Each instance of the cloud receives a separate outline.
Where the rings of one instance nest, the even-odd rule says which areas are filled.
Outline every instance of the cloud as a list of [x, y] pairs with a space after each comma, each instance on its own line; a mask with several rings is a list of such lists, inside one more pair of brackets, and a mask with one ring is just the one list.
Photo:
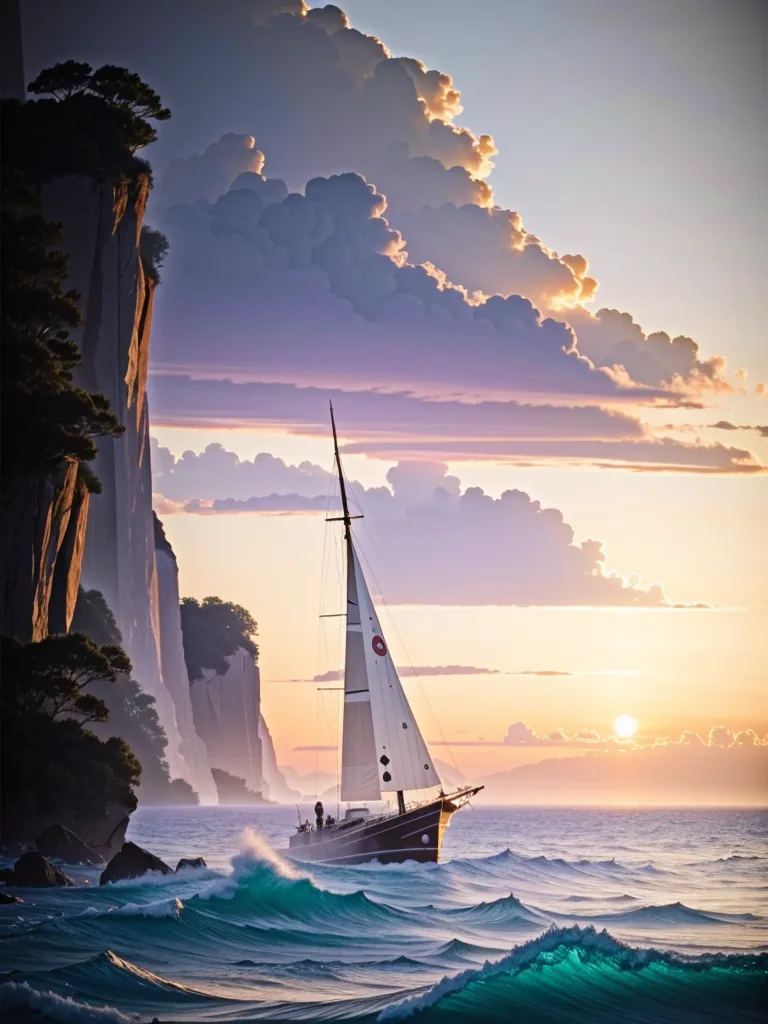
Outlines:
[[[389, 202], [391, 224], [412, 248], [411, 261], [436, 265], [456, 285], [507, 298], [523, 295], [544, 313], [560, 311], [579, 337], [579, 350], [601, 366], [622, 366], [627, 377], [654, 387], [699, 389], [726, 388], [722, 359], [700, 359], [695, 344], [683, 336], [672, 339], [661, 333], [645, 336], [628, 313], [606, 310], [592, 317], [579, 305], [594, 295], [596, 284], [581, 253], [559, 255], [523, 226], [519, 213], [496, 206], [488, 178], [496, 148], [491, 137], [458, 124], [462, 96], [449, 75], [408, 56], [393, 55], [383, 41], [355, 29], [338, 6], [311, 9], [297, 0], [233, 0], [225, 5], [190, 4], [185, 0], [134, 0], [132, 17], [116, 35], [109, 10], [84, 0], [70, 0], [65, 17], [53, 17], [40, 0], [30, 0], [30, 15], [38, 25], [28, 56], [32, 70], [50, 63], [68, 48], [89, 59], [102, 59], [105, 44], [113, 61], [137, 68], [170, 102], [175, 113], [149, 154], [159, 174], [154, 206], [213, 197], [230, 161], [247, 175], [262, 173], [240, 165], [265, 152], [273, 176], [298, 191], [311, 179], [352, 171], [364, 176]], [[441, 341], [420, 332], [422, 317], [444, 319], [446, 303], [430, 301], [423, 309], [425, 282], [413, 276], [415, 292], [395, 285], [390, 270], [380, 260], [353, 271], [358, 312], [362, 291], [402, 330], [418, 332], [432, 352]], [[318, 337], [317, 326], [329, 312], [322, 302], [313, 305], [313, 287], [323, 290], [323, 281], [310, 276], [302, 288], [294, 273], [293, 282], [314, 314], [301, 318], [289, 308], [300, 299], [285, 282], [274, 297], [284, 302], [285, 322], [280, 326], [275, 310], [252, 308], [253, 323], [284, 335], [304, 330], [320, 350], [340, 325]], [[489, 375], [508, 385], [518, 368], [503, 367], [470, 333], [456, 340], [480, 363], [489, 358]], [[213, 276], [195, 283], [220, 314], [231, 301], [232, 293]], [[362, 331], [358, 348], [381, 348], [398, 363], [386, 338]], [[533, 383], [520, 350], [509, 355], [519, 366], [523, 391]], [[231, 354], [250, 366], [244, 354], [250, 339], [238, 338]], [[175, 236], [167, 270], [177, 262], [185, 237]], [[260, 150], [222, 152], [255, 137]], [[194, 321], [180, 323], [179, 335], [194, 338]], [[562, 394], [564, 382], [553, 371], [552, 391]], [[152, 46], [147, 46], [144, 25], [152, 23]], [[221, 331], [206, 331], [221, 346]], [[538, 389], [547, 394], [546, 383], [538, 376]], [[229, 142], [209, 144], [224, 133]], [[175, 157], [164, 175], [160, 168]]]
[[[241, 174], [253, 174], [256, 178], [266, 181], [261, 174], [265, 160], [264, 153], [255, 148], [255, 139], [251, 135], [227, 133], [217, 141], [208, 146], [204, 153], [185, 159], [175, 158], [170, 164], [153, 190], [152, 198], [155, 205], [163, 205], [179, 203], [193, 203], [200, 199], [212, 202], [229, 189]], [[283, 183], [278, 183], [276, 195], [281, 192], [278, 202], [288, 194]]]
[[[490, 668], [471, 666], [453, 665], [437, 666], [398, 666], [397, 670], [401, 678], [417, 677], [439, 677], [462, 676], [495, 675], [499, 674], [499, 670]], [[340, 681], [343, 677], [343, 673], [339, 670], [330, 670], [314, 676], [307, 682], [323, 682]]]
[[574, 675], [574, 673], [567, 671], [543, 669], [545, 670], [524, 670], [513, 674], [523, 676], [556, 677], [569, 677]]
[[[480, 780], [486, 787], [478, 799], [490, 803], [641, 803], [675, 805], [764, 804], [765, 781], [768, 776], [768, 742], [760, 740], [751, 728], [735, 734], [714, 726], [705, 741], [695, 732], [685, 731], [677, 741], [660, 740], [649, 744], [614, 744], [613, 748], [587, 750], [586, 756], [553, 758], [496, 773]], [[542, 742], [537, 738], [520, 746], [556, 746], [558, 741]], [[515, 735], [522, 737], [528, 728], [519, 723]], [[583, 730], [584, 736], [597, 734]]]
[[768, 746], [768, 736], [762, 740], [752, 728], [734, 732], [722, 726], [712, 726], [705, 738], [690, 730], [684, 730], [677, 741], [667, 737], [646, 738], [636, 737], [627, 740], [614, 735], [602, 736], [596, 729], [582, 728], [571, 734], [559, 727], [546, 734], [539, 734], [521, 720], [508, 726], [506, 735], [500, 740], [488, 740], [484, 738], [473, 740], [453, 741], [450, 745], [445, 741], [430, 740], [431, 745], [444, 745], [542, 748], [587, 747], [592, 755], [619, 749], [624, 755], [663, 748], [697, 748], [701, 750], [718, 751], [747, 747]]
[[[388, 487], [365, 488], [350, 482], [351, 498], [369, 514], [365, 530], [388, 568], [387, 597], [394, 604], [560, 605], [662, 607], [669, 603], [660, 584], [645, 585], [636, 574], [626, 578], [607, 569], [607, 557], [600, 542], [592, 539], [575, 544], [573, 531], [559, 510], [546, 508], [519, 489], [506, 491], [496, 500], [477, 487], [462, 489], [460, 479], [448, 474], [445, 464], [430, 462], [400, 462], [387, 472]], [[278, 460], [257, 458], [244, 464], [246, 488], [261, 487], [262, 493], [247, 498], [187, 497], [201, 477], [209, 495], [243, 487], [237, 471], [241, 461], [220, 446], [212, 446], [200, 455], [186, 454], [176, 461], [168, 450], [155, 445], [155, 490], [161, 494], [170, 480], [177, 511], [205, 514], [324, 511], [339, 504], [335, 493], [329, 497], [330, 475], [319, 467], [306, 463], [293, 468]], [[275, 494], [272, 490], [276, 477], [300, 484], [306, 493]]]
[[268, 453], [259, 453], [251, 460], [241, 459], [218, 443], [211, 443], [199, 454], [187, 449], [178, 459], [152, 437], [151, 442], [154, 489], [166, 498], [178, 501], [192, 498], [210, 500], [225, 496], [236, 499], [261, 498], [280, 495], [289, 506], [293, 499], [319, 499], [321, 503], [308, 506], [324, 510], [327, 506], [327, 494], [333, 478], [327, 470], [308, 461], [295, 465], [290, 465]]
[[304, 195], [297, 193], [267, 205], [250, 185], [228, 192], [212, 204], [181, 205], [155, 213], [154, 222], [169, 238], [174, 257], [168, 261], [154, 319], [153, 354], [157, 367], [228, 375], [245, 373], [253, 380], [412, 391], [469, 396], [572, 395], [646, 401], [669, 395], [618, 379], [610, 369], [597, 369], [576, 351], [572, 332], [564, 323], [542, 315], [530, 301], [515, 295], [476, 302], [432, 266], [408, 264], [402, 236], [385, 220], [386, 199], [356, 173], [309, 180]]
[[597, 281], [589, 276], [587, 260], [581, 255], [558, 256], [524, 228], [520, 214], [497, 206], [489, 208], [472, 203], [438, 203], [433, 197], [432, 205], [399, 212], [393, 199], [393, 220], [406, 239], [409, 256], [415, 263], [430, 262], [439, 265], [453, 281], [458, 282], [473, 292], [505, 295], [520, 294], [528, 297], [538, 306], [554, 310], [590, 300], [597, 290]]
[[594, 315], [583, 309], [575, 309], [568, 312], [565, 317], [577, 335], [579, 349], [599, 367], [622, 367], [632, 380], [652, 387], [666, 383], [678, 389], [687, 389], [692, 392], [732, 390], [725, 377], [725, 359], [719, 356], [701, 360], [698, 346], [691, 338], [681, 335], [673, 338], [663, 330], [646, 334], [634, 320], [631, 314], [614, 309], [602, 308]]
[[[340, 170], [357, 169], [386, 190], [399, 191], [412, 203], [430, 201], [429, 183], [438, 182], [447, 198], [489, 202], [490, 190], [482, 180], [490, 171], [495, 148], [489, 135], [477, 135], [452, 123], [461, 110], [459, 94], [447, 74], [427, 68], [414, 58], [393, 57], [382, 41], [353, 29], [344, 13], [334, 6], [309, 10], [294, 4], [272, 4], [253, 9], [253, 5], [228, 5], [213, 26], [210, 13], [173, 0], [164, 0], [165, 14], [153, 24], [158, 55], [163, 53], [163, 65], [156, 68], [173, 96], [175, 124], [164, 135], [158, 152], [183, 153], [189, 145], [198, 147], [218, 132], [255, 132], [276, 170], [294, 189], [315, 174], [331, 174]], [[203, 59], [210, 67], [215, 53], [223, 72], [202, 82], [194, 80]], [[174, 19], [185, 26], [183, 61], [171, 37]], [[429, 157], [435, 164], [426, 180], [418, 161]], [[129, 25], [122, 45], [133, 50]]]
[[652, 439], [632, 441], [576, 440], [562, 438], [555, 441], [536, 439], [521, 441], [504, 441], [493, 439], [482, 441], [433, 441], [429, 440], [356, 442], [345, 445], [344, 451], [350, 453], [364, 453], [390, 459], [405, 456], [438, 457], [453, 460], [489, 460], [514, 464], [526, 461], [568, 460], [608, 468], [662, 471], [685, 471], [701, 473], [762, 473], [766, 468], [753, 453], [747, 450], [715, 444], [707, 445], [682, 443], [671, 438]]
[[746, 431], [753, 431], [763, 438], [768, 438], [768, 425], [737, 425], [725, 420], [721, 420], [708, 426], [712, 429], [731, 431], [741, 430]]
[[598, 732], [588, 729], [583, 729], [571, 736], [559, 728], [544, 736], [538, 735], [523, 722], [519, 721], [508, 727], [508, 731], [503, 741], [504, 745], [510, 746], [533, 747], [593, 746], [602, 743], [616, 742], [613, 738], [602, 740]]
[[[155, 424], [210, 426], [257, 426], [303, 433], [328, 435], [328, 401], [332, 399], [349, 452], [359, 451], [394, 461], [402, 457], [461, 460], [485, 458], [517, 465], [568, 459], [578, 462], [606, 464], [616, 468], [638, 465], [666, 469], [685, 467], [703, 472], [754, 472], [762, 466], [754, 454], [743, 449], [714, 445], [688, 444], [670, 440], [655, 442], [639, 419], [622, 411], [591, 405], [577, 406], [486, 401], [424, 400], [413, 394], [330, 390], [290, 385], [191, 379], [185, 376], [154, 374], [149, 383]], [[240, 498], [272, 492], [244, 487], [251, 471], [245, 464], [220, 464], [233, 485], [226, 495]], [[298, 484], [275, 480], [274, 491], [304, 493]], [[188, 487], [185, 496], [207, 496], [208, 491]], [[167, 496], [177, 496], [170, 484], [157, 488]], [[216, 475], [217, 465], [210, 458], [205, 471]]]

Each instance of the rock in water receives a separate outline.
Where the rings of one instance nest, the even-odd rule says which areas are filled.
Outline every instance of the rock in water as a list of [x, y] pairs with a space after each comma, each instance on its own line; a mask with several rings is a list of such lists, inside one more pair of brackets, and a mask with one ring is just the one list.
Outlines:
[[103, 863], [103, 858], [92, 849], [76, 834], [60, 824], [55, 824], [46, 829], [36, 840], [38, 851], [48, 858], [57, 858], [68, 864], [80, 864], [97, 865]]
[[184, 868], [194, 868], [207, 867], [207, 863], [203, 857], [199, 856], [194, 858], [181, 858], [178, 863], [175, 870], [178, 871]]
[[173, 873], [171, 868], [159, 858], [135, 844], [131, 842], [125, 842], [121, 849], [108, 863], [100, 878], [100, 885], [124, 879], [139, 877], [149, 872], [155, 871], [164, 874], [169, 874]]
[[22, 903], [23, 901], [20, 897], [13, 895], [0, 891], [0, 905], [15, 904]]
[[22, 855], [14, 865], [13, 874], [13, 885], [21, 887], [42, 887], [73, 886], [74, 882], [48, 859], [40, 853], [35, 851], [30, 851]]

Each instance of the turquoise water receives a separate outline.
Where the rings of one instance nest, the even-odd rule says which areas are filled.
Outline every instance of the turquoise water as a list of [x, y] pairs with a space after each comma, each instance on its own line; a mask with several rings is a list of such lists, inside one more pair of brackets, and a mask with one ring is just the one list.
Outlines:
[[295, 808], [152, 808], [136, 813], [128, 836], [174, 865], [180, 856], [205, 855], [209, 868], [100, 887], [92, 869], [71, 869], [79, 884], [73, 889], [22, 892], [23, 905], [0, 907], [3, 1020], [93, 1022], [146, 1021], [180, 1022], [275, 1021], [560, 1022], [758, 1021], [768, 1003], [768, 813], [751, 811], [480, 809], [456, 814], [446, 837], [443, 864], [302, 868], [280, 854], [295, 821]]

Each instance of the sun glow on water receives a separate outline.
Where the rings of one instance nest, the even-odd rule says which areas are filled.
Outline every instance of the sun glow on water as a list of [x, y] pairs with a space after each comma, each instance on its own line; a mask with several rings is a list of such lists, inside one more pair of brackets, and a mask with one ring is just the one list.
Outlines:
[[622, 714], [617, 717], [613, 724], [615, 734], [618, 738], [625, 739], [631, 738], [637, 730], [638, 726], [637, 720], [630, 715]]

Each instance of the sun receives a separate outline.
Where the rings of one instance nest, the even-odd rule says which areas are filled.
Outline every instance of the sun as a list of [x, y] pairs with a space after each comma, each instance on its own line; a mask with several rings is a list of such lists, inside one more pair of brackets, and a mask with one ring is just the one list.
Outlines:
[[618, 738], [625, 739], [631, 738], [637, 730], [638, 726], [637, 720], [631, 716], [626, 714], [622, 714], [617, 717], [613, 724], [615, 734]]

